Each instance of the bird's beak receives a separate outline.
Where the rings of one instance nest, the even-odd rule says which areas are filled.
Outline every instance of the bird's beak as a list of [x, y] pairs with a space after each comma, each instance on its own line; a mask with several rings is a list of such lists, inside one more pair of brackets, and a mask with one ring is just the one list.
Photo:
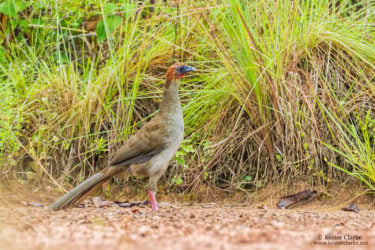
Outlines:
[[194, 67], [185, 65], [183, 72], [180, 72], [184, 74], [189, 72], [192, 71], [196, 71], [196, 69]]

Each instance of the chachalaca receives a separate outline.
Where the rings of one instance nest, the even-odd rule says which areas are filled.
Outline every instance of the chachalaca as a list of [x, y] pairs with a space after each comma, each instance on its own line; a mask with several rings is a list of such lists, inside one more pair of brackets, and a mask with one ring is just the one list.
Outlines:
[[184, 124], [182, 111], [180, 103], [177, 80], [184, 77], [189, 71], [195, 71], [194, 67], [189, 66], [178, 63], [168, 68], [166, 75], [166, 83], [161, 104], [159, 113], [142, 127], [136, 134], [132, 135], [116, 153], [110, 162], [109, 166], [89, 178], [77, 186], [53, 203], [49, 208], [55, 210], [66, 208], [81, 200], [97, 189], [112, 177], [121, 173], [128, 175], [142, 175], [150, 177], [147, 191], [153, 212], [158, 210], [155, 194], [157, 187], [157, 183], [162, 174], [166, 171], [169, 161], [173, 158], [179, 147], [183, 138], [184, 130]]

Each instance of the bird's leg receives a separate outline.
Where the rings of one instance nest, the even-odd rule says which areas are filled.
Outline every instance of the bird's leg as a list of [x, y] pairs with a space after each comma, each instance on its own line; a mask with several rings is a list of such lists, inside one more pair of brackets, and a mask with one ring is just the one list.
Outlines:
[[152, 212], [154, 212], [158, 210], [158, 207], [155, 195], [153, 191], [149, 189], [147, 191], [149, 198], [149, 202], [150, 200]]

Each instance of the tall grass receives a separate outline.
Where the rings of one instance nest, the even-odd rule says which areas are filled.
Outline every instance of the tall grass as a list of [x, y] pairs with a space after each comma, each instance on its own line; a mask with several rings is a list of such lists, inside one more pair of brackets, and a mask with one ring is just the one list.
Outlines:
[[[374, 131], [375, 123], [374, 119], [370, 117], [370, 113], [369, 110], [363, 119], [358, 114], [354, 114], [345, 122], [340, 118], [330, 112], [324, 105], [320, 103], [322, 109], [326, 115], [326, 121], [332, 133], [332, 136], [334, 143], [333, 145], [324, 143], [327, 147], [335, 152], [345, 160], [339, 164], [335, 163], [329, 162], [330, 165], [356, 178], [366, 185], [369, 190], [373, 192], [375, 191], [375, 142], [374, 138], [375, 130]], [[344, 163], [348, 164], [352, 168], [343, 167]], [[333, 122], [333, 127], [329, 126], [329, 121]]]
[[[339, 124], [347, 124], [354, 113], [361, 121], [373, 118], [374, 100], [374, 66], [375, 58], [373, 1], [363, 1], [353, 4], [349, 1], [314, 0], [308, 1], [250, 1], [228, 0], [220, 2], [203, 1], [157, 4], [151, 13], [149, 2], [134, 6], [125, 2], [118, 3], [116, 14], [122, 17], [121, 25], [113, 32], [106, 22], [107, 40], [99, 44], [89, 28], [92, 19], [105, 19], [106, 2], [88, 1], [84, 7], [71, 3], [68, 8], [58, 5], [49, 6], [50, 13], [35, 13], [44, 23], [32, 29], [30, 41], [8, 41], [7, 62], [1, 64], [0, 75], [3, 80], [1, 95], [5, 100], [1, 107], [2, 116], [0, 149], [4, 158], [2, 172], [9, 176], [37, 181], [48, 180], [57, 185], [67, 182], [78, 182], [107, 163], [108, 156], [146, 120], [155, 114], [162, 93], [164, 73], [167, 66], [176, 61], [184, 61], [198, 68], [199, 73], [183, 81], [180, 85], [186, 128], [186, 140], [167, 176], [184, 189], [194, 190], [200, 183], [205, 182], [227, 189], [249, 189], [261, 187], [270, 181], [286, 182], [298, 179], [306, 180], [308, 185], [325, 184], [335, 178], [344, 178], [334, 167], [353, 173], [359, 163], [347, 161], [348, 150], [358, 150], [359, 144], [350, 144], [343, 125], [340, 134], [331, 129]], [[368, 141], [373, 142], [373, 132], [368, 132]], [[355, 127], [358, 135], [362, 133], [359, 127]], [[356, 109], [351, 108], [355, 102]]]
[[[220, 71], [227, 72], [226, 80], [231, 86], [232, 103], [228, 102], [223, 110], [229, 110], [233, 116], [233, 105], [243, 107], [236, 111], [230, 127], [224, 125], [225, 129], [234, 130], [221, 136], [232, 136], [231, 140], [225, 140], [218, 147], [210, 169], [214, 172], [216, 183], [227, 187], [245, 183], [260, 186], [267, 180], [289, 180], [304, 173], [304, 177], [311, 185], [315, 183], [326, 183], [338, 175], [323, 158], [335, 159], [337, 155], [322, 147], [321, 141], [331, 142], [331, 135], [316, 101], [317, 98], [330, 105], [329, 110], [336, 113], [341, 106], [345, 106], [364, 98], [370, 102], [362, 107], [373, 107], [374, 95], [373, 88], [374, 58], [373, 27], [367, 23], [375, 18], [368, 11], [375, 6], [367, 2], [361, 2], [355, 5], [333, 1], [247, 1], [226, 1], [225, 6], [209, 13], [200, 23], [201, 35], [206, 34], [215, 58], [220, 57], [222, 64]], [[253, 177], [251, 183], [243, 182], [249, 176]], [[241, 126], [236, 126], [236, 121], [241, 121]], [[342, 161], [344, 169], [349, 165]], [[354, 92], [359, 95], [349, 95]]]

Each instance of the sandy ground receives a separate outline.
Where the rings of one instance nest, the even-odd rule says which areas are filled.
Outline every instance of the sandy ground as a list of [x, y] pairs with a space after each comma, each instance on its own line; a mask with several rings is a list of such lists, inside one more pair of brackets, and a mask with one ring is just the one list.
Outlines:
[[338, 207], [322, 207], [317, 203], [291, 209], [281, 210], [259, 204], [209, 203], [202, 203], [192, 205], [174, 202], [170, 203], [161, 203], [161, 209], [156, 213], [150, 213], [148, 207], [124, 208], [114, 205], [109, 207], [97, 208], [93, 206], [84, 208], [73, 208], [56, 212], [19, 202], [10, 202], [0, 199], [0, 249], [160, 249], [321, 249], [375, 249], [375, 211], [372, 205], [360, 205], [361, 209], [359, 213], [341, 211]]

